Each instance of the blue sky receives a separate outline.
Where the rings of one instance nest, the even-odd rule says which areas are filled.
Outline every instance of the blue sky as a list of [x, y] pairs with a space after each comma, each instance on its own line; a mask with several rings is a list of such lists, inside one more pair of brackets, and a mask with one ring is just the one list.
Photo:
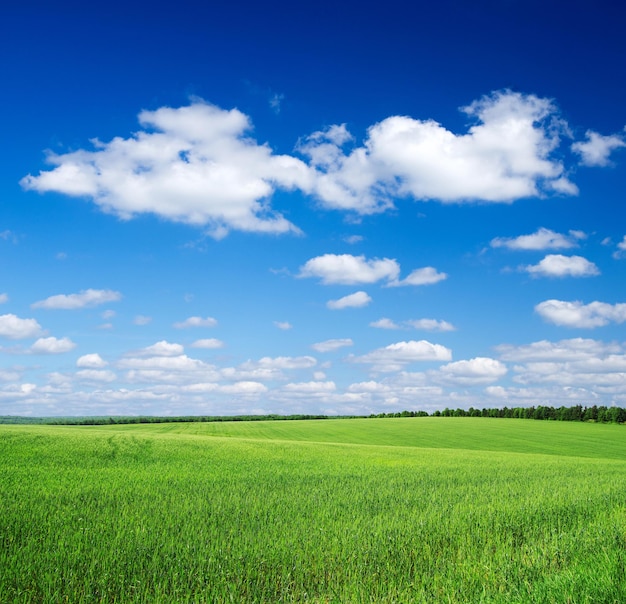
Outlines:
[[133, 1], [96, 7], [86, 3], [24, 3], [4, 10], [0, 23], [3, 159], [0, 226], [0, 415], [155, 415], [273, 413], [364, 414], [412, 409], [591, 404], [626, 406], [626, 214], [624, 207], [626, 147], [624, 9], [611, 2], [503, 1], [416, 3], [392, 1], [370, 9], [360, 3], [234, 3], [228, 6], [183, 2], [168, 6]]

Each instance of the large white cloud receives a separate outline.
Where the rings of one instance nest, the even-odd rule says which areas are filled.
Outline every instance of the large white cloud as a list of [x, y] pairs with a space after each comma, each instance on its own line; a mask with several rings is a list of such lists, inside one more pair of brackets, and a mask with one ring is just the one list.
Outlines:
[[535, 306], [535, 310], [546, 320], [557, 325], [576, 328], [593, 328], [607, 325], [611, 322], [621, 323], [626, 321], [626, 303], [610, 304], [597, 301], [585, 304], [579, 301], [564, 301], [553, 299], [542, 302]]
[[483, 98], [461, 109], [477, 122], [464, 134], [455, 134], [433, 120], [419, 120], [404, 116], [389, 117], [371, 127], [364, 145], [346, 154], [341, 148], [353, 138], [343, 126], [334, 126], [323, 132], [317, 132], [300, 143], [299, 150], [322, 175], [315, 181], [315, 192], [325, 206], [366, 214], [382, 211], [393, 205], [392, 198], [399, 196], [410, 196], [416, 199], [436, 199], [445, 202], [460, 202], [474, 200], [493, 202], [509, 202], [523, 197], [536, 196], [548, 191], [576, 194], [577, 188], [565, 177], [563, 165], [551, 155], [559, 143], [559, 134], [564, 128], [551, 101], [531, 95], [502, 91]]
[[420, 361], [450, 361], [452, 356], [450, 349], [438, 344], [434, 344], [425, 340], [415, 341], [411, 340], [398, 342], [375, 350], [361, 356], [352, 356], [348, 358], [353, 362], [370, 364], [374, 371], [388, 372], [399, 371], [407, 364]]
[[188, 106], [177, 108], [162, 107], [154, 111], [141, 111], [139, 121], [143, 129], [128, 138], [117, 137], [107, 143], [93, 140], [93, 150], [80, 150], [64, 154], [50, 154], [46, 160], [54, 167], [35, 176], [29, 175], [20, 181], [24, 188], [43, 192], [50, 191], [90, 198], [105, 211], [113, 213], [125, 219], [144, 213], [151, 213], [170, 220], [209, 227], [214, 236], [222, 236], [232, 229], [247, 231], [280, 233], [298, 230], [287, 219], [271, 210], [268, 201], [275, 189], [310, 189], [311, 177], [309, 168], [299, 159], [286, 155], [275, 155], [267, 145], [261, 145], [247, 136], [252, 127], [249, 118], [236, 109], [227, 111], [198, 100]]
[[97, 306], [105, 303], [119, 301], [122, 297], [121, 293], [113, 290], [105, 290], [87, 289], [75, 294], [64, 295], [64, 294], [54, 295], [40, 301], [31, 304], [31, 308], [56, 309], [80, 309], [80, 308]]
[[538, 264], [524, 267], [522, 269], [534, 276], [553, 277], [583, 277], [596, 276], [601, 273], [595, 264], [580, 256], [566, 256], [559, 254], [546, 255]]
[[605, 136], [593, 131], [589, 130], [586, 133], [586, 141], [582, 141], [572, 144], [572, 150], [576, 153], [580, 155], [582, 164], [588, 166], [605, 166], [609, 165], [611, 153], [615, 150], [622, 147], [626, 147], [626, 142], [621, 134]]
[[23, 319], [13, 314], [0, 315], [0, 336], [6, 337], [12, 339], [23, 339], [35, 337], [40, 335], [44, 332], [38, 322], [34, 319]]
[[503, 377], [507, 372], [506, 366], [498, 360], [484, 357], [477, 357], [469, 360], [463, 360], [455, 362], [442, 366], [439, 370], [440, 374], [446, 379], [454, 383], [470, 385], [491, 383]]
[[536, 232], [529, 235], [524, 235], [512, 238], [506, 238], [502, 237], [494, 238], [491, 242], [491, 246], [495, 248], [503, 247], [514, 250], [536, 250], [559, 249], [566, 249], [578, 246], [577, 240], [585, 237], [585, 234], [578, 231], [570, 231], [569, 236], [541, 227]]

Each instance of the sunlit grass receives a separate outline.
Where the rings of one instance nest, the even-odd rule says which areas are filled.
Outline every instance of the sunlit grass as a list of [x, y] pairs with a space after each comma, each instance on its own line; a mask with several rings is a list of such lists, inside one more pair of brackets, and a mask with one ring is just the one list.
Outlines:
[[626, 458], [623, 426], [461, 418], [404, 419], [80, 427], [12, 426], [0, 428], [0, 602], [573, 602], [626, 602]]

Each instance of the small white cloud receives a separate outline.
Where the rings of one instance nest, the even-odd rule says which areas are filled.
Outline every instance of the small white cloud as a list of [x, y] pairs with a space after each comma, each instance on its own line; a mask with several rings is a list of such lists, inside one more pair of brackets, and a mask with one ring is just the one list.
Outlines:
[[401, 341], [373, 351], [359, 357], [349, 357], [352, 362], [371, 364], [374, 371], [388, 372], [399, 371], [407, 364], [420, 361], [447, 361], [451, 360], [452, 355], [451, 351], [447, 348], [438, 344], [434, 344], [424, 340], [418, 341]]
[[55, 295], [43, 300], [31, 304], [31, 308], [56, 309], [78, 309], [86, 307], [91, 307], [110, 302], [118, 301], [123, 297], [119, 292], [111, 290], [104, 290], [88, 289], [75, 294], [63, 295], [65, 294]]
[[152, 318], [147, 316], [140, 315], [136, 315], [132, 322], [136, 325], [141, 326], [149, 324], [152, 320]]
[[104, 367], [108, 365], [107, 361], [103, 360], [100, 355], [96, 353], [88, 354], [82, 356], [77, 359], [76, 364], [77, 367], [95, 369], [99, 369]]
[[311, 348], [318, 352], [323, 353], [333, 351], [344, 347], [353, 346], [353, 341], [349, 338], [345, 338], [341, 339], [331, 339], [321, 342], [313, 344]]
[[201, 339], [197, 340], [190, 345], [194, 348], [211, 349], [218, 349], [224, 347], [224, 342], [218, 339], [214, 338], [210, 338], [206, 339]]
[[192, 316], [181, 322], [174, 323], [173, 326], [178, 329], [192, 328], [201, 327], [215, 327], [217, 324], [217, 320], [211, 317], [202, 318], [197, 316]]
[[566, 256], [559, 254], [548, 255], [544, 258], [536, 265], [530, 265], [522, 268], [532, 276], [554, 277], [583, 277], [596, 276], [601, 273], [595, 264], [580, 256]]
[[142, 356], [175, 356], [182, 355], [184, 351], [184, 347], [180, 344], [176, 343], [172, 343], [162, 340], [150, 346], [143, 348], [138, 354]]
[[612, 135], [604, 136], [589, 129], [586, 133], [586, 141], [573, 143], [570, 149], [581, 156], [580, 164], [587, 166], [596, 166], [600, 167], [610, 165], [610, 154], [618, 148], [625, 147], [626, 143], [621, 135]]
[[366, 306], [373, 300], [365, 291], [359, 291], [352, 294], [348, 295], [336, 300], [331, 300], [327, 302], [327, 307], [332, 310], [338, 310], [348, 308], [357, 308]]
[[498, 237], [491, 241], [491, 246], [495, 248], [503, 247], [514, 250], [532, 250], [534, 251], [552, 249], [567, 249], [578, 246], [576, 240], [582, 238], [580, 231], [570, 231], [570, 236], [564, 235], [542, 227], [532, 234], [511, 238]]
[[5, 314], [0, 316], [0, 336], [6, 337], [12, 339], [25, 339], [39, 336], [44, 332], [38, 322], [34, 319], [22, 319], [13, 314]]
[[425, 318], [423, 319], [413, 320], [409, 320], [404, 323], [414, 328], [419, 330], [434, 331], [439, 331], [443, 332], [450, 331], [454, 331], [455, 327], [450, 323], [446, 321]]
[[283, 330], [288, 330], [292, 329], [293, 325], [288, 322], [274, 321], [274, 324], [278, 329]]
[[447, 279], [447, 273], [439, 273], [434, 267], [425, 267], [412, 271], [405, 279], [392, 281], [386, 285], [390, 287], [405, 286], [418, 286], [434, 284], [440, 281]]
[[501, 354], [501, 358], [508, 361], [525, 362], [539, 362], [548, 361], [553, 362], [576, 361], [591, 359], [607, 355], [621, 352], [621, 347], [613, 342], [608, 344], [600, 341], [587, 338], [573, 338], [554, 342], [543, 340], [520, 346], [506, 345], [501, 345], [495, 348]]
[[552, 299], [543, 302], [535, 306], [535, 311], [547, 321], [560, 326], [579, 328], [593, 328], [607, 325], [611, 322], [620, 323], [626, 321], [626, 303], [622, 303], [613, 305], [597, 301], [585, 304], [579, 301], [570, 302]]
[[68, 352], [72, 350], [76, 347], [76, 344], [66, 337], [59, 339], [55, 337], [48, 337], [44, 338], [38, 338], [30, 349], [33, 354], [59, 354]]
[[8, 294], [4, 293], [0, 294], [0, 304], [2, 304], [8, 302], [9, 299]]
[[364, 239], [364, 237], [360, 235], [352, 235], [350, 236], [346, 236], [344, 239], [345, 242], [352, 245], [362, 242]]
[[376, 328], [394, 330], [400, 329], [400, 325], [388, 318], [382, 318], [378, 320], [370, 323], [369, 326]]
[[105, 310], [101, 315], [104, 320], [110, 319], [116, 316], [116, 312], [113, 310]]
[[271, 97], [269, 103], [272, 110], [278, 115], [281, 110], [281, 104], [284, 99], [284, 94], [275, 93]]
[[620, 259], [626, 257], [626, 235], [625, 235], [622, 241], [617, 244], [617, 249], [613, 254], [613, 258], [618, 259]]
[[346, 285], [361, 284], [371, 284], [383, 279], [395, 281], [401, 269], [395, 260], [386, 258], [367, 260], [364, 255], [356, 256], [348, 254], [326, 254], [308, 260], [300, 269], [299, 277], [319, 277], [324, 284], [342, 284]]

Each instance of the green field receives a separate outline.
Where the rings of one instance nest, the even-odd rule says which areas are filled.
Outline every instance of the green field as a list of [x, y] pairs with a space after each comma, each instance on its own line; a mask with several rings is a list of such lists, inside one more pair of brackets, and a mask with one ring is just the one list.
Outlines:
[[98, 426], [0, 426], [0, 602], [399, 602], [472, 602], [626, 603], [626, 426], [477, 418], [401, 418], [303, 421], [190, 423]]

